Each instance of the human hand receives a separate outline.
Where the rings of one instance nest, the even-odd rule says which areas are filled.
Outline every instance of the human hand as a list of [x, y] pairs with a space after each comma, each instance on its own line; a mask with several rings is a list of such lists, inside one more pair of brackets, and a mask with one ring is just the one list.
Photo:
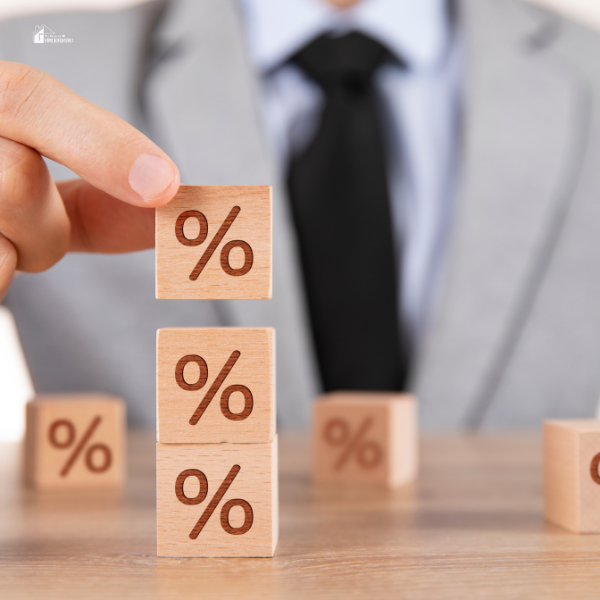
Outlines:
[[[166, 204], [175, 194], [179, 186], [179, 170], [163, 151], [136, 129], [117, 117], [85, 100], [51, 77], [26, 65], [0, 61], [0, 300], [7, 293], [15, 271], [38, 272], [50, 268], [69, 251], [116, 253], [134, 251], [154, 247], [154, 208]], [[42, 156], [47, 157], [73, 170], [82, 179], [54, 183]]]

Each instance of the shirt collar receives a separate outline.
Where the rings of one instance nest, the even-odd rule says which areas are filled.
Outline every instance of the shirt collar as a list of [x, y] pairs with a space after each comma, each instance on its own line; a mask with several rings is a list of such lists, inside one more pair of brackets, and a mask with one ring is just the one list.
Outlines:
[[357, 30], [374, 37], [405, 62], [412, 69], [425, 69], [435, 65], [445, 53], [450, 34], [447, 0], [363, 0], [350, 9], [337, 9], [323, 0], [239, 0], [251, 60], [260, 71], [266, 72], [280, 65], [310, 40], [327, 31], [338, 31]]

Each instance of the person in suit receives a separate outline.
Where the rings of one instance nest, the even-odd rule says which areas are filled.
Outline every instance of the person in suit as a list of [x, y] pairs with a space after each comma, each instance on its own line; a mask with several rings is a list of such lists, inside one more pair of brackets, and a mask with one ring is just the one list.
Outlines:
[[[41, 274], [17, 276], [5, 300], [16, 318], [35, 383], [40, 391], [100, 389], [127, 397], [133, 422], [154, 422], [154, 329], [165, 326], [274, 326], [277, 330], [278, 412], [282, 426], [307, 423], [311, 399], [323, 388], [411, 389], [419, 396], [421, 421], [428, 427], [532, 426], [545, 417], [581, 417], [593, 414], [600, 391], [600, 201], [598, 113], [600, 38], [594, 32], [516, 0], [362, 0], [175, 0], [143, 4], [119, 13], [64, 14], [14, 20], [0, 25], [0, 58], [32, 66], [35, 71], [3, 62], [0, 78], [0, 127], [3, 179], [0, 201], [0, 285], [7, 290], [13, 270], [40, 271], [52, 265], [68, 250], [75, 251]], [[169, 302], [153, 300], [153, 252], [106, 255], [152, 247], [152, 209], [170, 200], [179, 181], [192, 185], [274, 184], [274, 285], [272, 301]], [[75, 40], [73, 44], [33, 44], [29, 36], [42, 21]], [[38, 155], [57, 161], [49, 167], [56, 180], [76, 173], [85, 180], [54, 185]]]

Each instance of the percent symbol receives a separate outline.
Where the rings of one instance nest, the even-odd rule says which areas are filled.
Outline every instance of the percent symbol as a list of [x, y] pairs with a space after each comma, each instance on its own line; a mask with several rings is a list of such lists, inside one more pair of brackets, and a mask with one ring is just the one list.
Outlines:
[[600, 459], [600, 452], [593, 457], [590, 466], [590, 472], [592, 479], [595, 483], [600, 484], [600, 475], [599, 471]]
[[[232, 535], [241, 535], [245, 533], [253, 526], [253, 511], [251, 505], [243, 499], [233, 499], [226, 502], [221, 508], [220, 521], [223, 530]], [[188, 505], [196, 505], [201, 503], [206, 499], [208, 492], [208, 482], [204, 473], [196, 469], [189, 469], [181, 472], [177, 478], [175, 486], [176, 496], [181, 503]], [[201, 532], [228, 490], [241, 468], [239, 465], [234, 465], [230, 470], [189, 535], [190, 539], [196, 539]], [[190, 498], [184, 494], [184, 483], [188, 477], [197, 477], [199, 484], [199, 490], [196, 496]], [[235, 506], [240, 506], [244, 511], [244, 523], [239, 527], [233, 527], [230, 523], [229, 517], [231, 509]]]
[[365, 435], [372, 424], [373, 419], [369, 417], [362, 422], [354, 435], [351, 435], [350, 427], [347, 421], [339, 418], [330, 419], [325, 425], [324, 434], [325, 440], [331, 445], [344, 447], [342, 452], [334, 465], [334, 470], [338, 471], [342, 468], [353, 454], [355, 454], [356, 460], [363, 468], [368, 469], [374, 468], [381, 462], [382, 452], [381, 446], [377, 443], [373, 441], [362, 441]]
[[[69, 448], [75, 443], [76, 431], [72, 422], [66, 419], [58, 419], [51, 424], [49, 430], [49, 440], [51, 445], [58, 449], [64, 449]], [[94, 473], [102, 473], [106, 471], [110, 468], [112, 461], [112, 455], [110, 450], [105, 444], [99, 443], [95, 443], [87, 448], [84, 461], [87, 468]], [[69, 472], [102, 420], [101, 416], [96, 416], [91, 423], [73, 450], [60, 472], [61, 477], [66, 477]], [[103, 456], [103, 462], [99, 465], [94, 465], [93, 458], [94, 453], [100, 451]], [[66, 432], [66, 438], [61, 441], [58, 437], [58, 432], [62, 427]]]
[[[225, 244], [221, 251], [220, 262], [222, 270], [230, 276], [243, 276], [249, 272], [253, 264], [253, 252], [251, 247], [247, 242], [240, 240], [233, 240]], [[208, 223], [204, 214], [195, 210], [189, 210], [180, 214], [176, 222], [175, 231], [178, 241], [185, 246], [198, 246], [205, 242], [208, 235]], [[242, 209], [238, 206], [234, 206], [231, 210], [195, 266], [189, 277], [191, 281], [196, 281]], [[195, 238], [187, 238], [184, 233], [184, 225], [188, 218], [196, 218], [199, 224], [199, 232]], [[231, 251], [238, 246], [244, 253], [244, 263], [239, 269], [232, 268], [229, 260]]]
[[[200, 355], [186, 355], [179, 360], [176, 366], [175, 373], [176, 383], [183, 389], [187, 391], [197, 391], [205, 385], [208, 379], [208, 368], [205, 360]], [[253, 397], [251, 391], [244, 385], [230, 385], [222, 392], [220, 405], [222, 414], [228, 419], [234, 421], [240, 421], [245, 419], [251, 414], [253, 407]], [[213, 399], [241, 355], [239, 351], [234, 350], [191, 417], [189, 421], [190, 425], [196, 425]], [[231, 395], [236, 392], [241, 392], [244, 397], [244, 409], [238, 413], [233, 413], [228, 406]], [[189, 384], [184, 377], [184, 368], [189, 363], [196, 363], [199, 368], [198, 381]]]

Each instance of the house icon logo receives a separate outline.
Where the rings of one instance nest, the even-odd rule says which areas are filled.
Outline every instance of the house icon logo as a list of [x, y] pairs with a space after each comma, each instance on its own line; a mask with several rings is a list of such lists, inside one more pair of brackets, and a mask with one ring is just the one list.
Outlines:
[[45, 25], [36, 26], [33, 33], [34, 43], [45, 43], [45, 35], [55, 35], [51, 29]]
[[74, 41], [73, 38], [67, 38], [65, 34], [57, 34], [44, 24], [35, 27], [33, 34], [33, 42], [37, 44], [42, 43], [48, 44], [49, 43], [71, 43]]

